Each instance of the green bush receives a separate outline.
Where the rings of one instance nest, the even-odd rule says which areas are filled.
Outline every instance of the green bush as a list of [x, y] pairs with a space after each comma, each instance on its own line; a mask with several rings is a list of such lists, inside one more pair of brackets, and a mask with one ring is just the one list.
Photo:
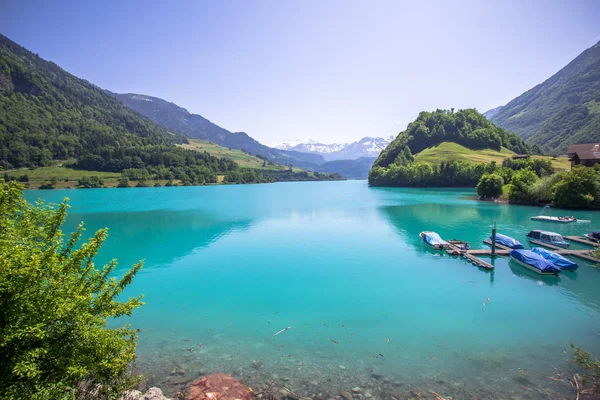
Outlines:
[[53, 183], [52, 182], [44, 181], [39, 187], [39, 189], [46, 190], [51, 189], [55, 189], [55, 187]]
[[19, 183], [0, 181], [0, 296], [0, 399], [60, 399], [73, 398], [78, 384], [83, 381], [101, 384], [104, 393], [117, 389], [124, 381], [129, 364], [134, 357], [137, 340], [137, 333], [127, 325], [116, 328], [107, 328], [107, 320], [130, 314], [142, 304], [141, 296], [123, 301], [116, 300], [143, 265], [139, 262], [119, 279], [111, 278], [117, 264], [115, 259], [100, 269], [95, 267], [93, 260], [107, 236], [107, 229], [98, 230], [87, 242], [79, 244], [84, 231], [82, 224], [65, 240], [60, 229], [67, 216], [67, 199], [55, 208], [39, 203], [32, 205], [25, 201]]
[[85, 177], [78, 179], [78, 184], [80, 187], [87, 188], [100, 188], [104, 186], [104, 181], [100, 178], [97, 176], [85, 176]]
[[129, 187], [129, 178], [126, 177], [122, 177], [119, 181], [117, 188], [125, 188]]
[[594, 168], [578, 166], [567, 173], [563, 175], [561, 180], [554, 187], [555, 193], [554, 204], [558, 206], [572, 208], [600, 208], [600, 173]]
[[481, 198], [495, 198], [499, 197], [502, 193], [504, 183], [504, 179], [500, 176], [492, 173], [493, 174], [484, 174], [481, 178], [479, 182], [476, 187], [477, 192]]

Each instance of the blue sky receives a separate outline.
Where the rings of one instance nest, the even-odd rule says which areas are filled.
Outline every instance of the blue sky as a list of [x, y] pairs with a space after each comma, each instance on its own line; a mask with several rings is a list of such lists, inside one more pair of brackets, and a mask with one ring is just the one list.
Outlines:
[[298, 138], [312, 138], [327, 142], [353, 141], [365, 136], [389, 136], [403, 130], [422, 110], [475, 107], [481, 111], [501, 105], [548, 78], [584, 50], [600, 40], [600, 0], [551, 1], [380, 1], [289, 0], [157, 1], [51, 1], [4, 0], [0, 17], [0, 32], [44, 58], [55, 62], [66, 70], [111, 91], [143, 93], [169, 100], [230, 130], [244, 131], [265, 144]]

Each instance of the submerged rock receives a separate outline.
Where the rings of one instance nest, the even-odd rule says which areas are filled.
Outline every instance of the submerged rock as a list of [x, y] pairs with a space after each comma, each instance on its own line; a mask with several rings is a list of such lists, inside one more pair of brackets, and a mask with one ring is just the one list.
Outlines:
[[145, 393], [141, 399], [142, 400], [171, 400], [164, 396], [161, 389], [156, 387], [152, 387]]
[[188, 400], [251, 400], [252, 398], [251, 392], [241, 383], [236, 379], [228, 375], [220, 373], [209, 375], [197, 380], [192, 383]]
[[124, 392], [120, 398], [117, 400], [139, 400], [141, 399], [143, 395], [141, 391], [135, 390], [129, 390], [125, 392]]
[[341, 393], [340, 392], [340, 396], [346, 400], [353, 400], [353, 398], [352, 394], [346, 391], [345, 391]]

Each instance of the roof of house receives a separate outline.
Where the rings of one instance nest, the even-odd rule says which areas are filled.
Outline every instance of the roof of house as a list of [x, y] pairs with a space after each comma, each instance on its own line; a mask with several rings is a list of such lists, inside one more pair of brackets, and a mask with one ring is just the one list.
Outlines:
[[588, 143], [586, 144], [578, 144], [569, 146], [567, 153], [571, 154], [576, 153], [580, 153], [580, 158], [581, 156], [581, 152], [596, 152], [600, 151], [600, 143]]
[[576, 153], [580, 160], [591, 160], [600, 159], [600, 151], [577, 151]]

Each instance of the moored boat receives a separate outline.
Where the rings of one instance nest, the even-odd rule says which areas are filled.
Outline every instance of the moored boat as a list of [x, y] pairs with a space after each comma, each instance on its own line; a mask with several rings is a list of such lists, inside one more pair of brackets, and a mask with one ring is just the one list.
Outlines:
[[437, 250], [446, 249], [449, 247], [449, 243], [441, 238], [436, 232], [426, 231], [420, 233], [420, 236], [424, 244], [433, 249]]
[[549, 250], [542, 248], [536, 247], [531, 249], [534, 253], [538, 254], [551, 263], [558, 267], [562, 270], [574, 271], [579, 267], [576, 263], [560, 255]]
[[[511, 249], [523, 249], [524, 247], [519, 241], [513, 238], [503, 234], [495, 233], [495, 242]], [[493, 241], [492, 235], [490, 235], [489, 239]]]
[[592, 232], [588, 234], [585, 234], [585, 237], [589, 240], [596, 243], [600, 243], [600, 231], [596, 231], [598, 232]]
[[558, 275], [561, 271], [561, 269], [538, 254], [530, 250], [519, 249], [509, 251], [511, 259], [515, 261], [515, 262], [533, 272], [543, 275]]
[[530, 218], [533, 220], [561, 223], [569, 223], [578, 222], [577, 218], [573, 217], [567, 217], [545, 216], [541, 215], [539, 216], [534, 216]]
[[559, 234], [555, 232], [551, 232], [542, 230], [532, 230], [526, 235], [529, 241], [534, 240], [539, 242], [546, 243], [550, 245], [559, 247], [567, 249], [571, 244]]

